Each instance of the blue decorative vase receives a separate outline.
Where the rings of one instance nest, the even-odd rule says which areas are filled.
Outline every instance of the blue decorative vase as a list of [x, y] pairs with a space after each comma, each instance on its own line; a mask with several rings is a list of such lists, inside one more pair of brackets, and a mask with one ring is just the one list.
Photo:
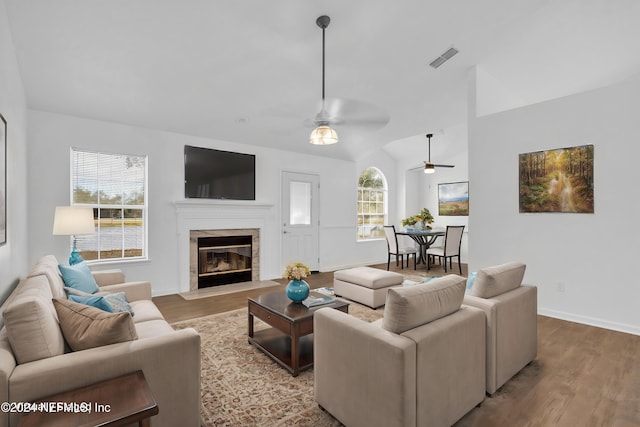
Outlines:
[[303, 280], [294, 280], [296, 279], [290, 281], [286, 287], [286, 294], [288, 298], [297, 303], [299, 303], [307, 298], [309, 294], [310, 288], [308, 284]]

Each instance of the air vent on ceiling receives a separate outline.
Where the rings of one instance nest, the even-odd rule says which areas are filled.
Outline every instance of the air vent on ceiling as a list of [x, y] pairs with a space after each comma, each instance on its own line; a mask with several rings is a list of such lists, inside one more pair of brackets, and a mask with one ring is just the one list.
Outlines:
[[434, 68], [437, 68], [458, 53], [458, 50], [452, 47], [451, 47], [431, 62], [429, 65]]

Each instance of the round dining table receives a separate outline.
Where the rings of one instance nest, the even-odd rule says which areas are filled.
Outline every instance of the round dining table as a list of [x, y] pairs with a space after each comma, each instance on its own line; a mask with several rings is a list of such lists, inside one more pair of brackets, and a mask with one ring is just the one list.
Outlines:
[[445, 236], [445, 230], [439, 229], [414, 229], [408, 228], [403, 231], [397, 231], [396, 234], [408, 236], [412, 239], [419, 245], [420, 249], [419, 263], [423, 263], [426, 265], [426, 269], [429, 270], [430, 266], [429, 259], [427, 255], [427, 250], [436, 240], [439, 236]]

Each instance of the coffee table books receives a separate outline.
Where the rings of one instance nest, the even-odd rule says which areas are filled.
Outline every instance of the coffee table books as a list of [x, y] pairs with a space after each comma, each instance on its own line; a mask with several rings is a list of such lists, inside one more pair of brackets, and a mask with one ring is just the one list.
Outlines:
[[330, 296], [334, 296], [334, 288], [332, 287], [323, 287], [319, 288], [313, 289], [314, 292], [317, 292], [321, 294]]
[[317, 306], [331, 303], [335, 301], [335, 297], [327, 295], [319, 295], [321, 296], [313, 297], [309, 297], [306, 299], [302, 301], [302, 304], [309, 308], [309, 307], [313, 307]]

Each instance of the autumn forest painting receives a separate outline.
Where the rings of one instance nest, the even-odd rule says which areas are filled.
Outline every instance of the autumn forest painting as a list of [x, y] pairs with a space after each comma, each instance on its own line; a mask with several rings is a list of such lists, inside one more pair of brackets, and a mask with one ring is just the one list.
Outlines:
[[519, 154], [519, 204], [520, 212], [559, 212], [594, 213], [593, 169], [594, 149], [593, 145], [582, 146]]

